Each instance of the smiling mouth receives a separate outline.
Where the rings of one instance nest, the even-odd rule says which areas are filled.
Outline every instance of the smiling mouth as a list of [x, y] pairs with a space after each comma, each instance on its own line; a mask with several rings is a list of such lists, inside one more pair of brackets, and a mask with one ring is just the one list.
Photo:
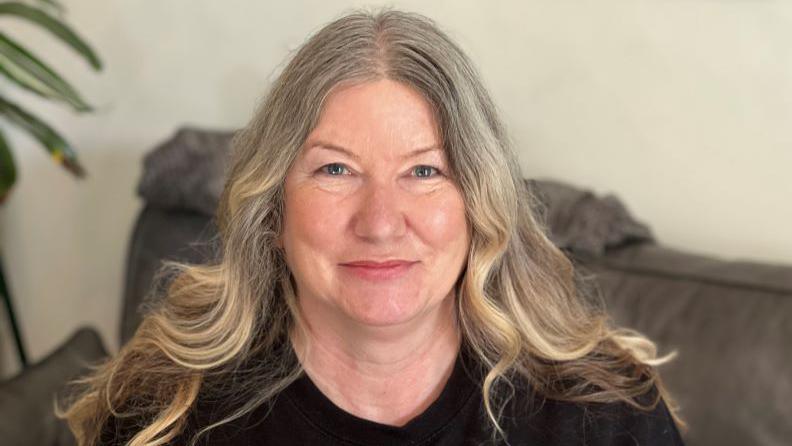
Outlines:
[[341, 265], [347, 271], [352, 273], [356, 276], [363, 279], [373, 281], [392, 280], [404, 276], [418, 262], [400, 261], [394, 262], [386, 262], [382, 263], [370, 262], [355, 262]]
[[362, 260], [344, 263], [341, 265], [350, 266], [375, 267], [380, 268], [398, 266], [410, 263], [415, 263], [412, 261], [401, 259], [391, 259], [393, 260], [384, 261], [380, 262], [372, 260]]

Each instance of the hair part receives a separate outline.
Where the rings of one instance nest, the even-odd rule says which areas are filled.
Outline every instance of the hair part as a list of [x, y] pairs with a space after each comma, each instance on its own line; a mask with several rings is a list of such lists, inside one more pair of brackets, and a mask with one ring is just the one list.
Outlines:
[[[327, 24], [304, 43], [276, 80], [246, 126], [233, 135], [227, 179], [215, 216], [220, 254], [212, 263], [198, 264], [164, 261], [156, 283], [169, 283], [162, 293], [152, 289], [149, 311], [132, 339], [113, 357], [96, 366], [92, 373], [74, 382], [76, 391], [55, 412], [68, 422], [80, 445], [96, 444], [108, 419], [147, 420], [144, 426], [133, 424], [130, 445], [161, 445], [171, 440], [183, 430], [189, 412], [199, 406], [203, 395], [224, 402], [225, 417], [201, 428], [191, 439], [193, 445], [200, 435], [268, 403], [303, 372], [289, 345], [289, 334], [304, 327], [297, 310], [296, 285], [275, 242], [282, 230], [285, 176], [311, 130], [316, 126], [327, 96], [340, 86], [386, 78], [403, 83], [421, 94], [432, 105], [453, 178], [465, 200], [471, 240], [468, 261], [456, 284], [459, 325], [464, 343], [482, 363], [482, 396], [494, 435], [501, 434], [500, 414], [520, 379], [545, 398], [584, 402], [623, 401], [647, 411], [664, 399], [679, 427], [686, 427], [654, 367], [670, 360], [673, 354], [658, 359], [655, 344], [636, 331], [614, 327], [596, 293], [584, 292], [586, 279], [546, 236], [547, 228], [534, 211], [542, 206], [524, 181], [518, 160], [497, 111], [474, 66], [461, 49], [431, 20], [419, 14], [384, 8], [373, 11], [358, 9]], [[636, 399], [656, 386], [659, 392], [649, 406]], [[247, 381], [246, 391], [226, 385], [231, 375]]]

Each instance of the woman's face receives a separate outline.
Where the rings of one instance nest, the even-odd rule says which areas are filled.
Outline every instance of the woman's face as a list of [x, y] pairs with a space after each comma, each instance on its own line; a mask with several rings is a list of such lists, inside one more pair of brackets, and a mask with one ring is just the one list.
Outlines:
[[[308, 136], [299, 156], [286, 175], [284, 230], [279, 241], [285, 252], [286, 262], [296, 281], [298, 300], [303, 310], [339, 317], [346, 321], [375, 326], [395, 325], [428, 316], [444, 302], [453, 302], [455, 283], [465, 264], [469, 243], [463, 198], [449, 175], [449, 168], [430, 106], [417, 92], [395, 81], [379, 80], [336, 89], [328, 98], [318, 124]], [[414, 262], [398, 270], [387, 271], [349, 267], [345, 263], [369, 260], [380, 262], [393, 259]], [[432, 147], [415, 155], [411, 152]]]

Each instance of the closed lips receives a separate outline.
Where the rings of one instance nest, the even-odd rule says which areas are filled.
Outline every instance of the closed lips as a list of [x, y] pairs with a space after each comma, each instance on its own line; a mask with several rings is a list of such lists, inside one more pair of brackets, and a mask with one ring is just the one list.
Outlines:
[[411, 263], [413, 262], [405, 260], [398, 260], [394, 261], [381, 262], [365, 261], [359, 261], [341, 264], [347, 266], [363, 267], [376, 268], [386, 268], [399, 266]]

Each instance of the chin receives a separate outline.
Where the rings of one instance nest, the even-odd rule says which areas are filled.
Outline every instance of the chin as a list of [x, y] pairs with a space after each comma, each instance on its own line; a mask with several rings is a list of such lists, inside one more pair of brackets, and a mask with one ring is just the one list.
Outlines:
[[415, 314], [404, 314], [400, 313], [396, 314], [366, 314], [355, 314], [347, 315], [355, 320], [359, 324], [371, 327], [386, 327], [403, 325], [415, 319]]
[[360, 301], [346, 302], [344, 311], [349, 318], [360, 324], [373, 327], [381, 327], [394, 326], [408, 323], [414, 320], [422, 314], [425, 314], [427, 307], [427, 302], [417, 301], [405, 301], [401, 299], [390, 299], [386, 298], [369, 301]]

